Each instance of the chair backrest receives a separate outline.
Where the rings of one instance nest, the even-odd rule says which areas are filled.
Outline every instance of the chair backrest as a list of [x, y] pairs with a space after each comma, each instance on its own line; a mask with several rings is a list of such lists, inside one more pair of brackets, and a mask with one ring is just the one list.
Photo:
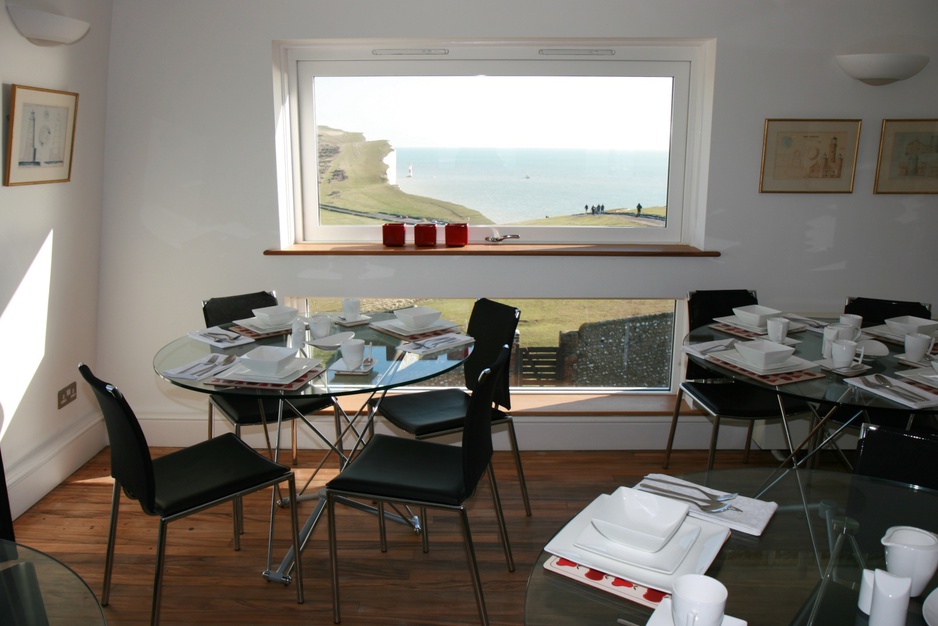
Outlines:
[[87, 365], [79, 364], [79, 370], [94, 392], [103, 413], [109, 438], [111, 462], [111, 474], [129, 496], [138, 500], [146, 513], [153, 514], [154, 510], [155, 485], [152, 461], [145, 436], [133, 411], [120, 391], [114, 386], [95, 377]]
[[473, 493], [478, 482], [484, 473], [492, 457], [493, 449], [491, 434], [491, 420], [493, 409], [493, 399], [500, 373], [506, 369], [511, 350], [510, 344], [504, 344], [494, 360], [482, 370], [471, 396], [462, 434], [463, 468], [463, 475], [466, 493]]
[[854, 471], [858, 474], [886, 479], [938, 490], [938, 435], [894, 428], [878, 425], [865, 424], [858, 442]]
[[863, 316], [862, 326], [866, 327], [884, 324], [885, 319], [907, 315], [929, 319], [931, 318], [931, 305], [925, 303], [861, 297], [848, 297], [844, 309], [844, 313], [854, 314]]
[[[687, 301], [689, 329], [693, 329], [711, 323], [715, 318], [733, 315], [733, 309], [737, 307], [759, 304], [755, 291], [743, 289], [728, 289], [726, 290], [700, 290], [689, 292]], [[686, 375], [687, 379], [713, 378], [713, 373], [688, 360]]]
[[[504, 345], [513, 345], [520, 316], [520, 312], [517, 308], [484, 298], [480, 298], [474, 304], [467, 327], [467, 333], [475, 339], [474, 349], [464, 364], [465, 386], [471, 390], [475, 389], [481, 373], [495, 361]], [[507, 365], [498, 376], [495, 389], [494, 402], [499, 406], [510, 409], [510, 374]]]
[[203, 302], [203, 315], [207, 327], [211, 327], [241, 319], [254, 318], [253, 309], [278, 305], [277, 297], [274, 292], [260, 291], [251, 293], [211, 298]]

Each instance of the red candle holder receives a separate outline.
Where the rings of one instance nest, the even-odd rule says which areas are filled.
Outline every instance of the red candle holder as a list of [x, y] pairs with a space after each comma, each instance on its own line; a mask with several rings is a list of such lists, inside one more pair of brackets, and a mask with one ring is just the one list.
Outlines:
[[453, 223], [445, 225], [445, 239], [447, 247], [462, 247], [468, 245], [468, 225], [464, 223]]
[[405, 228], [403, 223], [387, 223], [382, 226], [383, 245], [390, 247], [400, 247], [404, 246], [405, 240]]
[[420, 223], [415, 225], [414, 230], [415, 245], [419, 247], [432, 247], [436, 245], [436, 225], [431, 223]]

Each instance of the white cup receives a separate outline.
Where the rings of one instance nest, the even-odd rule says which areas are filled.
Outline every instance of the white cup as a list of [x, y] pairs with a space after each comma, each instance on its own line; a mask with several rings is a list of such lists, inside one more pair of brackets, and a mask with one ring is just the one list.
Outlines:
[[839, 323], [852, 326], [857, 329], [860, 329], [862, 324], [863, 319], [862, 316], [854, 314], [844, 314], [839, 316]]
[[907, 617], [910, 594], [910, 578], [893, 575], [881, 569], [876, 569], [874, 575], [874, 584], [871, 601], [869, 622], [869, 626], [905, 626]]
[[823, 333], [822, 354], [823, 358], [827, 359], [831, 358], [831, 350], [832, 342], [838, 339], [838, 330], [837, 325], [829, 325], [823, 329]]
[[720, 626], [723, 620], [726, 602], [728, 594], [726, 587], [716, 579], [704, 575], [694, 574], [687, 574], [676, 578], [671, 596], [672, 608], [672, 619], [675, 626]]
[[874, 576], [875, 574], [874, 570], [864, 569], [861, 578], [861, 583], [858, 600], [858, 607], [864, 614], [869, 615], [871, 610], [872, 597], [875, 580]]
[[350, 322], [358, 321], [361, 316], [361, 303], [359, 298], [345, 298], [342, 302], [343, 318], [344, 316], [345, 321]]
[[349, 339], [340, 345], [341, 355], [346, 368], [352, 370], [359, 368], [362, 365], [364, 357], [364, 341], [360, 339]]
[[767, 333], [770, 341], [778, 343], [783, 343], [789, 330], [790, 323], [788, 319], [780, 317], [767, 319]]
[[918, 362], [922, 361], [927, 353], [929, 354], [934, 344], [934, 337], [921, 333], [912, 333], [905, 336], [904, 344], [905, 350], [905, 358], [911, 361]]
[[318, 339], [328, 336], [331, 329], [331, 319], [328, 315], [320, 314], [315, 314], [309, 318], [309, 326], [313, 338]]
[[845, 368], [851, 365], [856, 358], [856, 363], [862, 363], [863, 349], [860, 347], [858, 355], [858, 345], [855, 341], [843, 339], [837, 339], [832, 342], [831, 351], [831, 359], [835, 369]]
[[827, 328], [835, 328], [837, 331], [837, 339], [845, 339], [855, 341], [859, 338], [861, 332], [859, 327], [848, 324], [839, 323], [837, 324], [832, 324]]

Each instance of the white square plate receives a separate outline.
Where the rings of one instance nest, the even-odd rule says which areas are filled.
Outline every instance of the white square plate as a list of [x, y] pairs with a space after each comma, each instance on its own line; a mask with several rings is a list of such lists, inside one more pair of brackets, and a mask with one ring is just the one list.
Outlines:
[[[673, 621], [671, 609], [671, 598], [669, 597], [663, 599], [656, 609], [647, 623], [647, 626], [675, 626]], [[747, 622], [743, 620], [730, 616], [725, 615], [720, 626], [747, 626]]]

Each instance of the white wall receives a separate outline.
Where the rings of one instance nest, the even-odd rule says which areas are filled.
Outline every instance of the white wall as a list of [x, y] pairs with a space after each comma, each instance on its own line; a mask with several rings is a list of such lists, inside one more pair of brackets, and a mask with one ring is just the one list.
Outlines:
[[[80, 360], [94, 361], [97, 350], [98, 275], [103, 186], [103, 165], [107, 68], [111, 7], [110, 0], [47, 1], [42, 7], [92, 23], [88, 36], [72, 46], [38, 47], [19, 35], [4, 8], [0, 7], [0, 79], [3, 85], [3, 162], [5, 166], [11, 84], [79, 93], [71, 182], [0, 188], [0, 409], [0, 440], [14, 515], [19, 514], [98, 451], [106, 441], [100, 420], [86, 394], [61, 410], [57, 410], [56, 391], [79, 378], [76, 366]], [[32, 6], [25, 0], [19, 5]]]
[[[762, 303], [792, 310], [838, 310], [845, 296], [858, 294], [938, 302], [938, 286], [924, 275], [934, 261], [933, 238], [938, 226], [938, 196], [872, 195], [880, 121], [887, 118], [934, 117], [938, 83], [937, 5], [931, 0], [843, 0], [742, 3], [732, 0], [596, 0], [436, 1], [318, 0], [114, 0], [109, 67], [97, 352], [96, 371], [120, 385], [141, 417], [153, 444], [177, 444], [203, 435], [204, 399], [170, 387], [152, 372], [151, 357], [165, 342], [202, 323], [198, 303], [204, 297], [270, 287], [282, 294], [333, 296], [454, 296], [681, 297], [690, 289], [746, 286], [758, 290]], [[717, 39], [716, 77], [705, 247], [723, 253], [719, 259], [551, 258], [436, 259], [432, 267], [420, 257], [264, 257], [261, 252], [278, 244], [271, 40], [351, 37], [493, 38], [506, 37], [688, 37]], [[863, 119], [855, 192], [851, 194], [758, 194], [763, 119], [785, 117]], [[835, 66], [835, 53], [882, 50], [927, 53], [934, 60], [921, 74], [907, 81], [876, 89], [849, 79]], [[90, 324], [67, 327], [82, 334], [41, 395], [44, 403], [71, 373]], [[661, 446], [664, 431], [644, 428], [637, 444]], [[83, 416], [92, 409], [80, 387]], [[77, 266], [88, 250], [74, 251]], [[60, 328], [73, 318], [59, 313]], [[94, 312], [81, 309], [83, 323]], [[443, 275], [457, 280], [422, 280]], [[104, 115], [99, 101], [93, 114]]]
[[[103, 375], [117, 376], [144, 418], [180, 417], [203, 407], [203, 399], [170, 389], [152, 373], [150, 357], [163, 343], [200, 323], [200, 298], [270, 286], [282, 294], [337, 296], [683, 296], [689, 289], [743, 286], [757, 289], [764, 304], [799, 310], [837, 310], [846, 295], [863, 294], [938, 302], [936, 284], [922, 281], [922, 270], [933, 260], [932, 241], [938, 222], [936, 196], [872, 195], [873, 176], [882, 117], [932, 117], [938, 84], [938, 41], [932, 36], [938, 8], [931, 0], [909, 0], [887, 5], [876, 0], [780, 1], [742, 7], [732, 0], [672, 1], [482, 2], [354, 2], [206, 0], [170, 2], [115, 1], [109, 97], [107, 171], [101, 292], [100, 365]], [[719, 259], [436, 258], [432, 268], [420, 257], [264, 257], [262, 251], [278, 243], [271, 78], [271, 40], [292, 38], [413, 37], [713, 37], [718, 38], [706, 247], [724, 253]], [[758, 194], [763, 124], [766, 117], [863, 118], [856, 187], [853, 194]], [[936, 60], [912, 80], [876, 89], [847, 78], [836, 66], [833, 54], [881, 48], [928, 53]], [[148, 331], [128, 349], [127, 336], [142, 327]], [[459, 275], [459, 280], [414, 280], [435, 275]]]

